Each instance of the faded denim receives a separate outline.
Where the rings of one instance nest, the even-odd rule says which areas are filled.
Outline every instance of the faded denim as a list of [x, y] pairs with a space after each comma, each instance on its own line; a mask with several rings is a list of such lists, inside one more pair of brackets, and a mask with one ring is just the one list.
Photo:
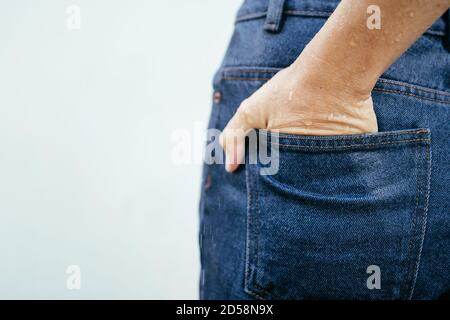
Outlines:
[[[373, 92], [373, 99], [378, 120], [379, 134], [322, 137], [278, 134], [280, 162], [278, 174], [266, 177], [259, 173], [260, 163], [243, 165], [235, 174], [226, 173], [223, 164], [205, 165], [200, 205], [200, 235], [201, 261], [200, 298], [205, 299], [437, 299], [450, 290], [450, 52], [448, 15], [439, 20], [396, 62], [379, 79]], [[221, 93], [213, 103], [209, 127], [222, 130], [243, 100], [250, 95], [281, 69], [291, 64], [323, 24], [336, 5], [337, 1], [307, 0], [284, 1], [276, 0], [246, 0], [239, 10], [234, 33], [222, 64], [214, 78], [214, 90]], [[372, 265], [379, 266], [381, 273], [381, 288], [369, 290], [366, 283], [369, 276], [366, 269]], [[266, 139], [274, 138], [269, 132]]]

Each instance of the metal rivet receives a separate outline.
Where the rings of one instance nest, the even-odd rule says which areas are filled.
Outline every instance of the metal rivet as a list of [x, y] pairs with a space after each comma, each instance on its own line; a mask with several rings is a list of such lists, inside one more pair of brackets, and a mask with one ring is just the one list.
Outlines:
[[207, 190], [211, 187], [212, 183], [212, 178], [210, 174], [208, 174], [206, 178], [205, 184], [204, 186], [205, 190]]
[[213, 94], [213, 100], [214, 104], [219, 104], [221, 101], [222, 96], [220, 91], [215, 91]]

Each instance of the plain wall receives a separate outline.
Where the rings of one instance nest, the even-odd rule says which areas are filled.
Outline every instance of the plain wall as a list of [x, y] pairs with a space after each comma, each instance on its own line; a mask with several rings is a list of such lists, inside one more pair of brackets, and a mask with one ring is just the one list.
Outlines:
[[[198, 125], [205, 127], [210, 110], [212, 76], [219, 65], [231, 35], [234, 19], [240, 0], [172, 0], [168, 1], [146, 0], [0, 0], [0, 298], [124, 299], [197, 299], [200, 268], [198, 245], [198, 206], [201, 164], [176, 165], [173, 160], [173, 133], [182, 130], [193, 133]], [[81, 268], [81, 290], [68, 290], [66, 269], [72, 264]], [[67, 8], [72, 5], [80, 7], [81, 29], [73, 31], [67, 27]]]

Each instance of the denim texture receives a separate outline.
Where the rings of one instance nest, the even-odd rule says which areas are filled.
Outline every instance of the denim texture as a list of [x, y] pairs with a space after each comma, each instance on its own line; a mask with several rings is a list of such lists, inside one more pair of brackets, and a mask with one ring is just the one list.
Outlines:
[[[380, 133], [348, 136], [325, 136], [277, 135], [280, 160], [278, 174], [270, 176], [260, 175], [261, 163], [242, 165], [235, 174], [226, 173], [223, 164], [204, 165], [200, 207], [200, 239], [201, 261], [200, 298], [205, 299], [436, 299], [450, 291], [450, 58], [447, 15], [440, 19], [382, 75], [372, 93]], [[222, 94], [213, 104], [208, 128], [223, 129], [243, 100], [249, 96], [280, 70], [292, 63], [323, 24], [338, 2], [329, 0], [286, 0], [281, 15], [269, 8], [269, 1], [246, 0], [237, 14], [235, 30], [222, 64], [214, 78], [214, 90]], [[370, 275], [366, 271], [370, 265], [379, 266], [381, 271], [381, 289], [369, 290], [365, 282]], [[269, 132], [266, 139], [274, 139]]]

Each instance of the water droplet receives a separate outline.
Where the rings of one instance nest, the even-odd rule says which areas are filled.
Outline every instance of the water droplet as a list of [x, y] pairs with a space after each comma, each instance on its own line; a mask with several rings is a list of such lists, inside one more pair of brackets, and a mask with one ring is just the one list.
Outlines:
[[293, 91], [290, 91], [289, 93], [288, 100], [291, 101], [293, 96]]

